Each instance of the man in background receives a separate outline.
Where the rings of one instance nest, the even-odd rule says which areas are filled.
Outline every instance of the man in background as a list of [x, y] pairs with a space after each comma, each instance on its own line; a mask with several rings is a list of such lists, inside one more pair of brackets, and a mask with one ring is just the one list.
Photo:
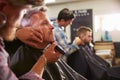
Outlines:
[[55, 38], [59, 46], [60, 45], [62, 47], [66, 54], [66, 56], [70, 55], [71, 54], [77, 50], [78, 48], [78, 46], [81, 42], [79, 38], [75, 38], [72, 44], [69, 44], [66, 34], [64, 31], [65, 28], [69, 26], [68, 25], [72, 24], [72, 22], [74, 19], [75, 18], [73, 13], [67, 8], [62, 9], [58, 14], [57, 19], [57, 20], [53, 22], [54, 30], [53, 30]]
[[77, 35], [81, 40], [81, 45], [79, 45], [79, 50], [69, 56], [68, 57], [67, 62], [69, 66], [70, 66], [77, 72], [89, 80], [118, 80], [120, 79], [119, 76], [119, 70], [120, 68], [118, 67], [111, 67], [110, 69], [110, 64], [108, 63], [104, 60], [95, 54], [92, 47], [91, 48], [90, 44], [92, 41], [92, 30], [88, 27], [84, 26], [80, 26], [80, 28], [78, 28]]

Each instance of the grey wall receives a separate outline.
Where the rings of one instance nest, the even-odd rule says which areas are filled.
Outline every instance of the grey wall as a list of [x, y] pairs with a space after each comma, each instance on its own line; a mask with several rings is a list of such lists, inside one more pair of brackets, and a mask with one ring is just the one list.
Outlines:
[[[69, 8], [71, 10], [87, 9], [93, 9], [93, 31], [94, 41], [100, 41], [101, 39], [101, 33], [104, 33], [102, 32], [95, 32], [94, 29], [95, 25], [94, 24], [94, 19], [96, 15], [102, 15], [107, 14], [120, 13], [120, 2], [117, 1], [120, 1], [120, 0], [90, 0], [88, 1], [80, 1], [69, 3], [56, 4], [55, 6], [55, 4], [51, 5], [46, 5], [48, 6], [48, 10], [47, 13], [49, 17], [56, 17], [59, 11], [63, 8]], [[111, 34], [113, 38], [113, 41], [120, 41], [120, 37], [116, 36], [116, 34], [120, 33], [119, 31], [113, 31], [109, 34]], [[69, 28], [71, 27], [68, 27], [68, 29], [66, 33], [67, 33], [68, 37], [70, 37], [70, 30]]]

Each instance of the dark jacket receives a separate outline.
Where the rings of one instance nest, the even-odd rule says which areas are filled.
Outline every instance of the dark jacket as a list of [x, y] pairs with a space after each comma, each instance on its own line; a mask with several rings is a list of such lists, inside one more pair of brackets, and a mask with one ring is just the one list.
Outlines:
[[89, 80], [103, 80], [107, 77], [104, 77], [106, 74], [107, 69], [109, 69], [109, 64], [98, 56], [93, 53], [94, 52], [89, 49], [88, 51], [89, 46], [88, 48], [88, 45], [86, 49], [86, 46], [79, 46], [80, 49], [74, 53], [69, 56], [67, 60], [68, 65], [70, 66], [77, 72]]
[[73, 53], [69, 56], [68, 55], [67, 62], [69, 66], [70, 66], [77, 72], [88, 79], [90, 78], [90, 74], [88, 65], [84, 54], [85, 53], [84, 50], [82, 50], [81, 46], [80, 49]]
[[[40, 50], [33, 48], [30, 47], [26, 45], [22, 45], [22, 47], [21, 45], [13, 56], [11, 60], [12, 61], [11, 64], [11, 68], [13, 71], [18, 77], [25, 73], [29, 71], [38, 59], [42, 53], [41, 50]], [[76, 72], [67, 65], [62, 59], [61, 57], [57, 63], [49, 64], [46, 65], [43, 75], [43, 78], [46, 80], [86, 80], [85, 78]], [[74, 76], [73, 74], [74, 72]]]

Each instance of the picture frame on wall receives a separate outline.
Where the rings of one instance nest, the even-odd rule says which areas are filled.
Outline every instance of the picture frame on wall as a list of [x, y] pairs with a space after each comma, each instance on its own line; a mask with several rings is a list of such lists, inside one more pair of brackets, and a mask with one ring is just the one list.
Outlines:
[[77, 29], [81, 26], [85, 26], [90, 27], [93, 31], [93, 19], [92, 15], [93, 13], [92, 9], [84, 9], [82, 10], [71, 10], [73, 14], [74, 13], [76, 17], [73, 21], [72, 25], [71, 26], [71, 41], [73, 41], [76, 35], [77, 34], [75, 34]]

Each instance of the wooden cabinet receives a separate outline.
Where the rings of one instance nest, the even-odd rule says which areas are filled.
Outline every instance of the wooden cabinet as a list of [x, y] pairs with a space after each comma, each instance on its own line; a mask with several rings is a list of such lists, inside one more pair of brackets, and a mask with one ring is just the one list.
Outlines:
[[96, 52], [97, 55], [106, 60], [109, 60], [112, 64], [114, 59], [115, 54], [114, 43], [112, 42], [95, 42], [94, 48]]

